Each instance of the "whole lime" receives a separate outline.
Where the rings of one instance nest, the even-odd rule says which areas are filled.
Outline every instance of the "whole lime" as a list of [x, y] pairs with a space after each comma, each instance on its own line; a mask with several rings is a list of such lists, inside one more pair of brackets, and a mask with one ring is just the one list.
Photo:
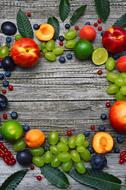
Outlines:
[[8, 120], [8, 121], [3, 122], [3, 124], [1, 128], [1, 133], [6, 140], [15, 141], [19, 139], [23, 134], [23, 129], [20, 123], [16, 121], [12, 120]]
[[94, 49], [92, 43], [86, 40], [80, 40], [76, 43], [74, 51], [75, 53], [76, 58], [80, 60], [85, 60], [90, 58]]

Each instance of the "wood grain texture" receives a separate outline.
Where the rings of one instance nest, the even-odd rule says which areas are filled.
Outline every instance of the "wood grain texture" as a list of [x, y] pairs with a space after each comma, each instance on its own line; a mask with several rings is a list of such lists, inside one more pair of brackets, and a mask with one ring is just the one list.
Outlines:
[[[22, 123], [29, 123], [32, 128], [41, 128], [47, 135], [49, 131], [56, 130], [61, 134], [65, 134], [67, 129], [72, 129], [74, 133], [83, 132], [86, 130], [90, 130], [90, 125], [95, 124], [97, 127], [97, 131], [99, 125], [105, 124], [107, 131], [111, 132], [115, 140], [115, 145], [117, 135], [110, 126], [108, 119], [104, 122], [100, 120], [100, 114], [103, 112], [108, 113], [108, 110], [105, 106], [105, 102], [108, 98], [112, 103], [114, 99], [112, 96], [108, 96], [105, 91], [108, 84], [105, 78], [106, 72], [103, 65], [100, 67], [103, 71], [103, 75], [99, 77], [96, 73], [99, 68], [93, 65], [91, 61], [79, 62], [74, 57], [72, 61], [68, 61], [64, 64], [60, 64], [58, 61], [54, 63], [49, 63], [42, 58], [39, 65], [33, 69], [24, 71], [24, 70], [17, 68], [15, 72], [13, 72], [10, 83], [14, 84], [15, 91], [7, 93], [9, 101], [9, 107], [7, 111], [10, 112], [14, 110], [19, 113], [19, 121]], [[16, 14], [20, 7], [26, 11], [31, 11], [32, 15], [31, 20], [32, 24], [37, 23], [46, 22], [48, 16], [58, 16], [58, 8], [59, 0], [0, 0], [0, 24], [6, 20], [11, 20], [15, 23]], [[37, 169], [29, 172], [17, 188], [17, 190], [32, 190], [30, 189], [39, 190], [54, 190], [58, 189], [48, 183], [46, 179], [43, 179], [40, 183], [36, 180], [35, 176], [41, 172]], [[78, 23], [80, 27], [87, 21], [95, 22], [97, 17], [95, 13], [94, 3], [93, 0], [71, 0], [71, 12], [81, 5], [84, 4], [88, 4], [86, 14]], [[126, 170], [126, 165], [122, 166], [118, 164], [118, 154], [111, 153], [107, 155], [108, 165], [107, 171], [117, 176], [125, 182]], [[124, 0], [111, 0], [111, 13], [110, 18], [107, 23], [102, 27], [105, 29], [112, 25], [117, 18], [121, 16], [121, 14], [125, 13], [126, 1]], [[12, 168], [7, 166], [0, 160], [0, 169], [1, 173], [0, 178], [0, 184], [12, 173], [22, 168], [18, 164]], [[80, 185], [70, 178], [71, 187], [67, 190], [92, 190], [90, 188]], [[101, 46], [100, 39], [101, 37], [100, 32], [94, 44], [96, 48]], [[0, 32], [0, 44], [4, 44], [5, 38]], [[64, 34], [64, 24], [61, 23], [61, 34]], [[124, 143], [120, 145], [121, 149], [125, 149], [126, 143], [125, 141]], [[8, 148], [12, 151], [12, 146], [7, 143]], [[91, 132], [90, 139], [91, 141], [94, 132]]]

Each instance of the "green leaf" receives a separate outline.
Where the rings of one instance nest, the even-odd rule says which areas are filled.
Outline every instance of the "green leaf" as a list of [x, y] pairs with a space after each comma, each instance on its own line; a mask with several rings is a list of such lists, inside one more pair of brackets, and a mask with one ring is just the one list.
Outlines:
[[20, 8], [17, 14], [17, 25], [19, 33], [24, 37], [31, 38], [35, 37], [34, 36], [32, 27], [30, 22], [28, 18], [25, 14]]
[[104, 172], [100, 171], [95, 171], [91, 169], [87, 169], [87, 172], [86, 173], [82, 175], [77, 172], [75, 171], [77, 170], [71, 170], [68, 174], [75, 180], [82, 184], [93, 188], [99, 190], [120, 190], [121, 188], [121, 180], [114, 176]]
[[59, 14], [62, 21], [65, 21], [69, 14], [70, 10], [70, 5], [69, 0], [60, 0], [59, 9]]
[[24, 177], [26, 174], [28, 170], [21, 170], [17, 172], [16, 172], [8, 177], [5, 181], [0, 188], [0, 190], [15, 190], [18, 185]]
[[96, 11], [99, 17], [100, 18], [101, 18], [104, 23], [108, 18], [110, 13], [110, 5], [109, 0], [94, 0], [95, 2]]
[[73, 25], [75, 24], [80, 17], [84, 15], [87, 5], [83, 5], [81, 6], [77, 9], [75, 11], [70, 19], [70, 24]]
[[66, 176], [60, 169], [51, 167], [50, 165], [44, 165], [46, 166], [39, 168], [41, 169], [41, 173], [45, 176], [45, 179], [46, 177], [48, 181], [53, 185], [59, 188], [67, 188], [69, 186], [69, 182]]
[[55, 29], [55, 33], [54, 38], [57, 39], [58, 39], [60, 30], [60, 25], [58, 20], [56, 19], [58, 18], [53, 17], [49, 17], [47, 22], [52, 25]]
[[117, 20], [114, 24], [114, 26], [125, 27], [126, 27], [126, 14], [123, 15], [118, 19]]

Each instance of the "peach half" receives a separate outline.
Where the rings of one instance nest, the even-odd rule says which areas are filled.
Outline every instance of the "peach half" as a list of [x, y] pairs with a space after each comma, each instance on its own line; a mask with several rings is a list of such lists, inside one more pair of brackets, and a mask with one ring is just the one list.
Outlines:
[[45, 23], [43, 24], [41, 24], [39, 29], [35, 32], [36, 38], [37, 36], [38, 40], [43, 41], [47, 41], [51, 40], [54, 36], [55, 30], [53, 26], [49, 24]]
[[113, 147], [114, 143], [112, 136], [108, 133], [106, 132], [98, 132], [94, 135], [93, 140], [93, 144], [92, 142], [93, 148], [94, 149], [96, 153], [103, 154], [111, 151]]

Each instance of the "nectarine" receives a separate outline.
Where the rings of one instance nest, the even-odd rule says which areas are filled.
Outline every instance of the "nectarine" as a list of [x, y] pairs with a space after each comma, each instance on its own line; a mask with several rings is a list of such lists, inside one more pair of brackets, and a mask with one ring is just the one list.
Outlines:
[[86, 40], [90, 41], [94, 41], [96, 37], [96, 31], [93, 26], [87, 25], [83, 27], [82, 27], [80, 31], [80, 38]]
[[116, 68], [121, 72], [126, 72], [126, 54], [125, 56], [121, 56], [116, 62]]
[[93, 143], [92, 144], [94, 149], [96, 153], [103, 154], [111, 151], [113, 147], [114, 142], [112, 137], [109, 133], [105, 132], [98, 132], [94, 135], [93, 139]]
[[12, 45], [10, 53], [15, 63], [16, 64], [21, 67], [26, 68], [30, 68], [38, 63], [38, 60], [40, 55], [40, 51], [38, 45], [37, 46], [36, 42], [29, 38], [22, 38], [18, 40]]
[[116, 101], [111, 107], [109, 113], [109, 117], [111, 126], [118, 132], [121, 133], [126, 133], [126, 101], [122, 100], [118, 101]]

